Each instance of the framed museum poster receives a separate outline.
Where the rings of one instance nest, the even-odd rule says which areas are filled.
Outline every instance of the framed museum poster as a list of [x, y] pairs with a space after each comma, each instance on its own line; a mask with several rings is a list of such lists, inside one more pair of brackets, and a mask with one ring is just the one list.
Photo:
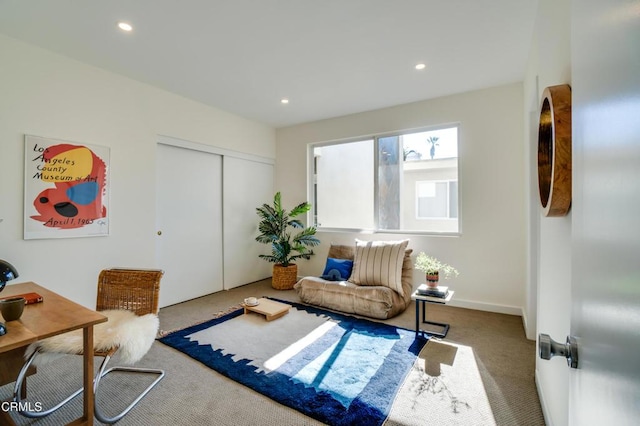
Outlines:
[[64, 238], [71, 237], [105, 236], [109, 234], [109, 185], [108, 178], [110, 148], [82, 143], [76, 143], [28, 135], [25, 135], [25, 193], [24, 239]]

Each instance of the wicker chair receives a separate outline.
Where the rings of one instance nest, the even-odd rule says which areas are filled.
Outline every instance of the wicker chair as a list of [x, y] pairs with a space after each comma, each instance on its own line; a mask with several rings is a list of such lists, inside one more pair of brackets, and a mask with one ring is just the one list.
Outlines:
[[[95, 327], [94, 340], [94, 356], [104, 357], [94, 380], [93, 389], [95, 400], [94, 416], [103, 423], [113, 424], [123, 418], [164, 376], [164, 370], [119, 366], [105, 369], [109, 361], [119, 349], [128, 354], [126, 344], [134, 338], [122, 339], [122, 343], [106, 347], [98, 341], [101, 329], [101, 323]], [[104, 311], [109, 320], [106, 325], [113, 321], [113, 327], [118, 327], [118, 321], [126, 323], [127, 319], [121, 321], [119, 315], [126, 314], [132, 317], [133, 321], [147, 319], [154, 322], [145, 321], [145, 341], [156, 338], [159, 289], [163, 271], [135, 269], [114, 268], [101, 271], [99, 275], [96, 310]], [[135, 373], [153, 374], [158, 377], [144, 390], [120, 413], [112, 417], [107, 417], [101, 410], [98, 403], [98, 392], [100, 380], [112, 371], [121, 371]], [[17, 378], [14, 390], [14, 401], [21, 402], [22, 388], [27, 370], [39, 354], [43, 356], [59, 353], [82, 354], [82, 349], [72, 346], [60, 349], [61, 345], [48, 342], [56, 337], [33, 343], [25, 354], [27, 360]], [[39, 412], [19, 411], [24, 417], [35, 418], [45, 417], [60, 408], [81, 393], [84, 389], [79, 389], [54, 407]], [[138, 352], [130, 361], [135, 362], [149, 350], [148, 346], [143, 353]], [[154, 323], [155, 330], [148, 326]], [[134, 312], [134, 316], [123, 311]], [[49, 348], [56, 347], [55, 351]]]

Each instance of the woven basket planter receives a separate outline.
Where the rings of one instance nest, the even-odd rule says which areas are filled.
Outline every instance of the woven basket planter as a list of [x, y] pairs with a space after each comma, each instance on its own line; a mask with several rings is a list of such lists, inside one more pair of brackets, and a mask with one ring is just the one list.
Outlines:
[[273, 267], [272, 286], [274, 289], [281, 290], [288, 290], [292, 289], [297, 281], [297, 265], [291, 263], [289, 266], [285, 267], [276, 263]]

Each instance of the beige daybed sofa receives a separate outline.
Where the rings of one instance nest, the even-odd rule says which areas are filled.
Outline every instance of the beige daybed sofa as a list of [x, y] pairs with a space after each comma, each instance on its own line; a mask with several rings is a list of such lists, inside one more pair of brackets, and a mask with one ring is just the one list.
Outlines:
[[[302, 301], [307, 304], [314, 305], [342, 312], [355, 314], [378, 319], [386, 319], [396, 316], [407, 308], [411, 301], [411, 294], [413, 290], [413, 265], [410, 257], [412, 249], [403, 248], [404, 254], [401, 271], [401, 288], [403, 294], [385, 285], [357, 284], [353, 282], [353, 275], [348, 281], [329, 281], [319, 277], [312, 276], [303, 278], [296, 283], [294, 287]], [[332, 244], [327, 255], [328, 258], [354, 260], [357, 246], [337, 245]], [[354, 262], [354, 271], [357, 266]]]

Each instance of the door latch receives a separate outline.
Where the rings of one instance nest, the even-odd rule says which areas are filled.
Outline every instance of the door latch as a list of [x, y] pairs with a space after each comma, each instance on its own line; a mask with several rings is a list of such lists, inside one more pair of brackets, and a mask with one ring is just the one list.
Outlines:
[[572, 336], [568, 336], [565, 344], [554, 341], [548, 334], [539, 334], [538, 344], [539, 348], [539, 356], [543, 359], [548, 360], [555, 356], [564, 356], [567, 360], [567, 364], [572, 368], [578, 368], [578, 347], [576, 339]]

